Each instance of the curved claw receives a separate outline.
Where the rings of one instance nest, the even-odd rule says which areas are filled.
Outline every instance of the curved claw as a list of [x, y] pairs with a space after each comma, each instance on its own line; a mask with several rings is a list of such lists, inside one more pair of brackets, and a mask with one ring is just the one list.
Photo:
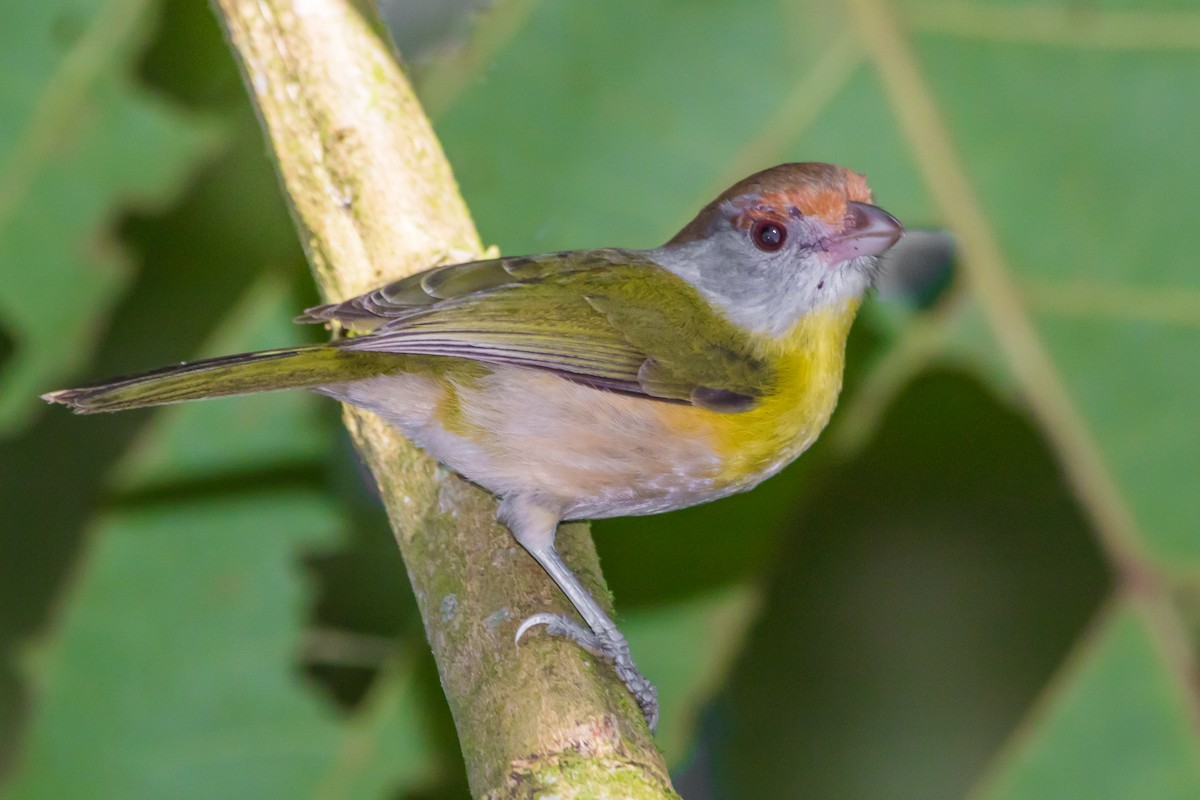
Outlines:
[[555, 623], [564, 621], [561, 616], [548, 612], [541, 612], [532, 615], [524, 620], [517, 629], [514, 640], [514, 645], [519, 645], [522, 638], [530, 629], [538, 625], [544, 624], [548, 627]]
[[515, 635], [514, 644], [518, 645], [524, 634], [533, 627], [539, 625], [545, 625], [547, 635], [569, 639], [585, 650], [599, 657], [603, 656], [602, 648], [596, 634], [566, 616], [547, 612], [540, 612], [529, 617], [521, 623]]

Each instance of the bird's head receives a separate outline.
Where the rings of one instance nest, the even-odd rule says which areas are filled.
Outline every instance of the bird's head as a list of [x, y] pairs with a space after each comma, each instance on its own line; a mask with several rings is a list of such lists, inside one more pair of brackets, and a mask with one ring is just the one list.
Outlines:
[[823, 307], [836, 307], [857, 299], [872, 285], [878, 270], [878, 257], [903, 235], [902, 225], [887, 212], [871, 203], [872, 195], [862, 175], [838, 166], [822, 163], [788, 163], [759, 172], [733, 185], [708, 205], [667, 244], [651, 253], [658, 262], [690, 282], [744, 328], [774, 337], [786, 333], [805, 313]]

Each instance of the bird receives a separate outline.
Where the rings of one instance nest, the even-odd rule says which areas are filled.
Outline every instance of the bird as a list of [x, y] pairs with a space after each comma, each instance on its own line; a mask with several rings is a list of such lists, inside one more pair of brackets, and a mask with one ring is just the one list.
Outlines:
[[46, 393], [42, 398], [81, 413], [105, 412], [295, 387], [309, 389], [376, 413], [435, 458], [497, 497], [499, 519], [563, 592], [583, 620], [548, 612], [535, 613], [516, 627], [515, 643], [535, 627], [572, 641], [613, 666], [653, 730], [660, 713], [656, 689], [635, 664], [626, 637], [555, 550], [555, 532], [562, 521], [664, 513], [748, 490], [786, 466], [811, 446], [830, 419], [840, 394], [847, 338], [859, 306], [880, 273], [880, 257], [905, 233], [900, 221], [875, 204], [864, 175], [839, 165], [806, 162], [780, 164], [738, 181], [714, 199], [664, 245], [651, 249], [585, 249], [436, 266], [353, 298], [307, 309], [296, 322], [331, 325], [345, 334], [326, 343], [238, 354], [184, 363], [95, 385]]

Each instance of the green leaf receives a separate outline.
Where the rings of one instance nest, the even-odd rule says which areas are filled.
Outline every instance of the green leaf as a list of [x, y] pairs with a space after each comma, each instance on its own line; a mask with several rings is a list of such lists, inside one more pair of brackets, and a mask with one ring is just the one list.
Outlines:
[[[622, 626], [643, 671], [658, 686], [661, 714], [655, 740], [671, 766], [678, 766], [689, 753], [702, 709], [716, 690], [742, 644], [747, 627], [758, 607], [757, 593], [750, 587], [738, 586], [729, 589], [711, 592], [696, 598], [642, 609], [626, 616]], [[698, 657], [698, 642], [706, 642], [702, 657]]]
[[187, 797], [296, 795], [316, 782], [338, 739], [335, 716], [302, 687], [291, 663], [298, 642], [296, 622], [303, 610], [303, 586], [296, 568], [296, 549], [329, 542], [336, 525], [325, 500], [313, 492], [285, 491], [215, 503], [202, 501], [114, 514], [96, 529], [84, 571], [70, 597], [69, 610], [46, 649], [32, 661], [37, 713], [11, 797]]
[[[819, 786], [818, 796], [959, 796], [992, 763], [988, 797], [1064, 796], [1057, 778], [1102, 797], [1127, 785], [1195, 795], [1197, 693], [1172, 603], [1200, 567], [1200, 507], [1191, 501], [1200, 455], [1194, 440], [1200, 307], [1190, 215], [1197, 204], [1200, 18], [1189, 2], [1062, 8], [1060, 3], [707, 0], [703, 2], [514, 0], [492, 6], [463, 47], [422, 76], [428, 102], [482, 232], [511, 254], [598, 245], [651, 246], [664, 240], [733, 179], [782, 160], [832, 160], [867, 173], [880, 203], [913, 227], [948, 227], [959, 241], [958, 280], [929, 311], [868, 307], [851, 343], [848, 387], [830, 433], [793, 469], [751, 494], [671, 516], [598, 525], [605, 567], [640, 663], [664, 690], [663, 745], [674, 764], [689, 747], [698, 708], [712, 701], [717, 731], [704, 744], [717, 772], [756, 776], [764, 786]], [[39, 689], [18, 787], [33, 795], [68, 777], [48, 773], [64, 761], [119, 794], [204, 792], [375, 797], [435, 782], [428, 732], [412, 707], [406, 653], [386, 668], [345, 725], [292, 674], [305, 594], [296, 559], [307, 547], [330, 547], [338, 516], [314, 491], [318, 448], [307, 397], [278, 395], [165, 412], [118, 476], [125, 505], [91, 527], [94, 539], [56, 629], [32, 667]], [[144, 2], [15, 5], [0, 31], [2, 75], [0, 100], [0, 263], [22, 268], [0, 296], [0, 327], [17, 349], [1, 366], [0, 427], [16, 425], [36, 392], [81, 363], [121, 284], [120, 257], [103, 247], [108, 223], [125, 208], [167, 199], [209, 135], [129, 78], [147, 7]], [[205, 702], [245, 698], [227, 649], [256, 652], [255, 694], [235, 729], [275, 732], [273, 716], [294, 723], [278, 762], [242, 764], [219, 786], [200, 759], [222, 741]], [[245, 580], [267, 574], [277, 589], [254, 614], [268, 648], [240, 628], [246, 608], [216, 605], [223, 623], [178, 606], [228, 570]], [[939, 403], [912, 377], [941, 363], [975, 375], [1037, 423], [1054, 457], [998, 421], [989, 397], [959, 376]], [[1061, 678], [1047, 682], [1105, 587], [1099, 547], [1123, 599], [1132, 575], [1150, 610], [1121, 601]], [[257, 252], [266, 187], [239, 188], [211, 226], [236, 229], [244, 252]], [[751, 611], [749, 581], [766, 570], [774, 581], [733, 688], [710, 700]], [[282, 302], [260, 332], [212, 348], [289, 341]], [[174, 322], [169, 303], [138, 310], [133, 340]], [[997, 749], [1037, 693], [1046, 712], [1029, 717], [1011, 750]], [[60, 98], [63, 85], [82, 100], [50, 102], [56, 122], [39, 135], [39, 97]], [[228, 536], [270, 522], [296, 526], [289, 534]], [[1014, 440], [1013, 452], [972, 447], [981, 434]], [[206, 634], [211, 647], [193, 651], [179, 624]], [[184, 532], [183, 543], [149, 531], [149, 519]], [[252, 299], [231, 314], [249, 322], [261, 300]], [[159, 54], [195, 67], [182, 46]], [[152, 571], [173, 565], [180, 590]], [[279, 765], [321, 749], [292, 773]], [[266, 476], [268, 486], [240, 487], [248, 475]], [[188, 533], [212, 523], [202, 547]], [[95, 643], [90, 625], [115, 634]]]
[[[1200, 292], [1190, 216], [1200, 204], [1200, 150], [1193, 145], [1200, 118], [1194, 87], [1200, 83], [1200, 17], [1191, 3], [1107, 3], [1098, 8], [1066, 9], [1055, 3], [848, 0], [845, 4], [716, 1], [688, 4], [621, 1], [590, 6], [549, 0], [498, 4], [463, 48], [421, 76], [436, 123], [483, 235], [511, 254], [590, 246], [652, 246], [663, 241], [723, 187], [752, 171], [786, 160], [830, 160], [867, 173], [879, 203], [913, 227], [948, 228], [958, 241], [958, 280], [929, 311], [866, 308], [862, 323], [877, 332], [876, 348], [849, 352], [860, 379], [850, 382], [827, 445], [803, 457], [801, 467], [745, 498], [656, 520], [604, 523], [621, 532], [621, 541], [600, 541], [619, 610], [631, 595], [640, 608], [721, 586], [720, 564], [739, 576], [759, 563], [789, 502], [834, 520], [842, 510], [811, 483], [822, 470], [866, 447], [897, 396], [928, 367], [948, 364], [977, 376], [1035, 420], [1069, 481], [1054, 491], [1074, 493], [1115, 575], [1153, 575], [1151, 604], [1168, 620], [1178, 615], [1169, 589], [1194, 582], [1200, 562], [1200, 506], [1192, 501], [1200, 460], [1193, 410], [1200, 405], [1200, 372], [1187, 368], [1200, 348]], [[1064, 626], [1053, 642], [1030, 638], [1012, 643], [1043, 664], [1069, 647], [1073, 630]], [[972, 773], [957, 761], [945, 767], [960, 788]], [[787, 671], [792, 665], [777, 652], [764, 670]], [[1183, 699], [1198, 714], [1200, 694], [1193, 688]], [[1009, 721], [1022, 701], [1014, 696], [1002, 716]], [[982, 751], [965, 747], [975, 767]], [[942, 425], [930, 412], [920, 424]]]
[[[813, 479], [817, 486], [795, 515], [771, 562], [772, 582], [719, 706], [725, 728], [713, 734], [729, 797], [913, 798], [962, 797], [1042, 690], [1110, 587], [1102, 556], [1065, 487], [1049, 452], [1029, 423], [988, 395], [983, 386], [957, 373], [925, 373], [905, 388], [880, 422], [880, 431], [857, 456]], [[707, 649], [710, 640], [702, 637], [693, 646]]]
[[440, 759], [432, 744], [426, 718], [419, 710], [418, 683], [411, 667], [412, 657], [394, 658], [379, 674], [370, 694], [354, 718], [346, 723], [340, 747], [324, 775], [317, 783], [314, 797], [331, 800], [351, 800], [390, 797], [398, 788], [412, 792], [435, 780]]
[[[276, 468], [289, 463], [319, 458], [329, 446], [329, 437], [315, 414], [314, 398], [305, 392], [278, 392], [242, 397], [233, 402], [210, 401], [164, 408], [155, 419], [155, 426], [127, 456], [114, 481], [117, 486], [136, 491], [247, 470]], [[274, 348], [295, 340], [298, 334], [285, 305], [290, 295], [277, 279], [261, 281], [241, 304], [228, 312], [235, 330], [219, 330], [199, 358], [249, 350]]]
[[[394, 785], [414, 786], [429, 778], [429, 750], [411, 694], [411, 670], [388, 671], [358, 717], [344, 720], [301, 679], [296, 662], [310, 599], [301, 558], [307, 551], [334, 546], [340, 523], [337, 506], [318, 487], [285, 471], [281, 480], [253, 483], [254, 468], [304, 465], [329, 444], [313, 414], [319, 399], [302, 392], [177, 407], [159, 415], [119, 472], [128, 500], [97, 523], [54, 631], [26, 662], [36, 709], [11, 793], [13, 798], [62, 796], [136, 797], [291, 796], [337, 786], [330, 796], [378, 797]], [[211, 346], [236, 350], [265, 346], [289, 324], [288, 296], [276, 281], [263, 281]]]
[[[486, 23], [503, 28], [510, 13], [524, 20], [487, 66], [486, 78], [467, 85], [435, 122], [482, 233], [511, 254], [611, 244], [633, 247], [661, 244], [729, 183], [757, 169], [791, 158], [840, 161], [869, 173], [882, 201], [911, 215], [929, 216], [919, 182], [896, 129], [883, 114], [872, 113], [885, 103], [866, 69], [841, 11], [816, 3], [782, 9], [774, 3], [709, 2], [680, 6], [624, 1], [587, 8], [563, 2], [501, 4]], [[849, 138], [831, 133], [877, 125], [871, 135]], [[420, 85], [439, 86], [442, 80], [435, 71]], [[535, 125], [548, 108], [555, 110], [551, 119]], [[820, 141], [800, 144], [807, 133]], [[486, 28], [478, 36], [488, 45]]]
[[1125, 598], [1106, 614], [1057, 680], [1054, 694], [1016, 740], [1002, 770], [978, 796], [983, 800], [1056, 800], [1067, 797], [1086, 797], [1095, 800], [1186, 800], [1200, 796], [1200, 747], [1186, 709], [1185, 690], [1163, 660], [1167, 654], [1153, 632], [1153, 616], [1133, 598]]
[[[1068, 458], [1068, 468], [1099, 490], [1114, 480], [1116, 493], [1093, 511], [1164, 559], [1200, 566], [1200, 508], [1188, 498], [1189, 476], [1200, 472], [1200, 452], [1182, 435], [1200, 395], [1200, 376], [1176, 369], [1200, 343], [1200, 282], [1191, 266], [1195, 246], [1179, 235], [1200, 199], [1200, 188], [1186, 177], [1200, 170], [1200, 151], [1185, 145], [1189, 132], [1200, 128], [1200, 108], [1183, 100], [1200, 79], [1200, 59], [1171, 44], [1181, 30], [1196, 29], [1195, 15], [1172, 16], [1140, 5], [1138, 12], [1101, 12], [1085, 27], [1053, 9], [962, 11], [941, 19], [927, 3], [911, 3], [915, 37], [903, 44], [916, 54], [919, 84], [892, 82], [892, 105], [912, 108], [926, 92], [943, 118], [924, 122], [949, 134], [955, 151], [923, 153], [927, 174], [946, 205], [946, 222], [959, 225], [964, 255], [990, 291], [978, 298], [996, 338], [1025, 382], [1024, 388]], [[973, 226], [970, 212], [949, 205], [961, 177], [987, 227]], [[1038, 35], [1018, 32], [1022, 13], [1041, 26]], [[1124, 27], [1125, 43], [1112, 47], [1104, 37]], [[1018, 331], [1031, 324], [1032, 338], [1026, 342]], [[922, 122], [909, 120], [910, 138]], [[999, 248], [998, 259], [987, 254], [994, 243]], [[882, 71], [892, 57], [877, 60]]]
[[183, 111], [138, 85], [132, 73], [157, 5], [149, 0], [48, 1], [12, 5], [0, 30], [0, 73], [10, 77], [0, 83], [0, 224], [0, 263], [3, 267], [4, 292], [0, 294], [0, 326], [16, 345], [0, 380], [0, 432], [14, 430], [37, 405], [37, 396], [85, 362], [101, 321], [123, 287], [128, 263], [107, 230], [125, 208], [162, 205], [180, 190], [190, 171], [221, 138], [214, 122]]
[[[1187, 100], [1200, 75], [1193, 52], [1196, 20], [1189, 13], [1099, 12], [1084, 25], [1052, 7], [959, 6], [943, 15], [943, 5], [912, 0], [894, 20], [884, 6], [865, 0], [850, 14], [814, 2], [787, 6], [710, 2], [682, 9], [659, 3], [610, 3], [600, 10], [555, 1], [507, 12], [527, 17], [488, 66], [487, 79], [467, 85], [437, 123], [483, 232], [511, 253], [588, 245], [653, 245], [666, 237], [721, 186], [744, 173], [787, 158], [834, 160], [868, 172], [880, 202], [911, 223], [958, 225], [965, 261], [991, 276], [978, 302], [993, 335], [1071, 460], [1070, 468], [1100, 489], [1115, 481], [1112, 509], [1095, 508], [1165, 558], [1200, 559], [1200, 506], [1189, 501], [1188, 476], [1200, 473], [1200, 450], [1179, 434], [1200, 397], [1196, 374], [1178, 369], [1200, 342], [1200, 288], [1194, 274], [1187, 216], [1199, 201], [1200, 150], [1184, 145], [1200, 126], [1200, 106]], [[985, 351], [973, 357], [1003, 385], [1009, 380]], [[894, 21], [881, 39], [863, 19], [875, 15]], [[948, 150], [914, 138], [929, 130], [946, 135]], [[557, 111], [550, 124], [529, 125], [548, 107]], [[771, 53], [769, 68], [752, 54]], [[492, 25], [508, 25], [503, 8]], [[1132, 528], [1119, 514], [1132, 509]]]

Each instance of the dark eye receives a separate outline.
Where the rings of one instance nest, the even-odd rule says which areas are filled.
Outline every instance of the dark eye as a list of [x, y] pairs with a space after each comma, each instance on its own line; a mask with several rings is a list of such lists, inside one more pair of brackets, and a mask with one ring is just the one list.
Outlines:
[[787, 234], [786, 227], [773, 221], [761, 220], [754, 224], [751, 234], [754, 244], [763, 251], [772, 252], [779, 250], [785, 242]]

